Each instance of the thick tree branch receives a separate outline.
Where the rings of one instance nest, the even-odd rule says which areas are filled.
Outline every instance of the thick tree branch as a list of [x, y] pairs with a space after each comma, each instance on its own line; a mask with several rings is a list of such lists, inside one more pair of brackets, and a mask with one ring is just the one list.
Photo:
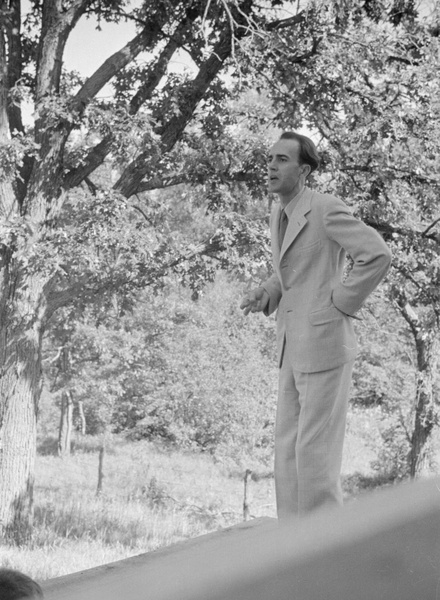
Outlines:
[[294, 26], [301, 24], [305, 22], [305, 16], [303, 10], [292, 17], [290, 17], [285, 19], [275, 20], [267, 24], [265, 28], [268, 31], [276, 31]]
[[75, 281], [46, 293], [47, 309], [46, 313], [48, 319], [53, 315], [55, 311], [76, 301], [78, 297], [83, 297], [85, 301], [93, 302], [96, 297], [104, 293], [130, 286], [138, 288], [142, 288], [155, 283], [180, 264], [193, 259], [201, 255], [207, 255], [213, 258], [213, 253], [218, 252], [223, 248], [224, 242], [222, 235], [214, 236], [199, 243], [189, 251], [179, 254], [165, 263], [161, 263], [160, 256], [157, 262], [154, 258], [150, 261], [151, 265], [161, 265], [150, 267], [139, 263], [139, 272], [136, 278], [132, 277], [128, 278], [122, 276], [98, 282], [94, 285], [92, 276], [84, 276]]
[[152, 178], [147, 181], [143, 182], [139, 185], [137, 193], [140, 193], [157, 189], [163, 189], [175, 186], [184, 183], [188, 182], [188, 175], [185, 173], [174, 176], [166, 177], [166, 175], [162, 177], [158, 176]]
[[58, 94], [60, 87], [63, 54], [69, 34], [83, 13], [91, 0], [73, 0], [68, 10], [64, 10], [60, 3], [56, 0], [43, 0], [42, 21], [37, 60], [36, 93], [36, 105], [38, 116], [35, 122], [35, 141], [40, 147], [38, 159], [33, 161], [32, 169], [29, 165], [29, 180], [24, 182], [27, 192], [23, 198], [23, 210], [27, 212], [36, 212], [40, 219], [44, 218], [45, 206], [58, 197], [60, 192], [60, 187], [63, 170], [63, 154], [68, 135], [71, 129], [71, 124], [66, 121], [55, 126], [50, 124], [51, 114], [43, 109], [45, 99]]
[[[58, 92], [63, 52], [69, 33], [81, 15], [85, 12], [90, 0], [76, 0], [66, 12], [59, 11], [55, 0], [45, 0], [43, 4], [43, 25], [38, 58], [37, 101], [42, 99], [45, 95]], [[144, 29], [121, 50], [106, 60], [86, 82], [71, 103], [70, 108], [80, 115], [90, 101], [111, 78], [128, 64], [142, 51], [156, 44], [161, 33], [161, 29], [167, 17], [165, 10], [160, 20], [154, 14], [144, 25]], [[63, 122], [63, 127], [54, 129], [47, 126], [44, 114], [36, 121], [36, 141], [41, 144], [41, 150], [38, 173], [34, 172], [31, 178], [31, 196], [37, 197], [42, 187], [41, 177], [49, 177], [53, 184], [47, 189], [53, 196], [62, 172], [61, 159], [65, 144], [73, 126], [72, 122]], [[66, 187], [71, 187], [84, 179], [100, 164], [112, 147], [112, 139], [106, 137], [89, 156], [89, 162], [81, 169], [81, 173], [70, 174], [70, 180]]]
[[[440, 315], [440, 311], [438, 305], [438, 298], [436, 292], [432, 293], [421, 283], [414, 278], [410, 272], [399, 265], [393, 264], [393, 266], [402, 276], [405, 279], [412, 284], [417, 291], [420, 298], [425, 298], [423, 304], [425, 305], [430, 304], [434, 315], [438, 319]], [[412, 321], [414, 327], [419, 326], [419, 318], [415, 312], [407, 302], [405, 309], [408, 318], [406, 319], [409, 324], [411, 317]], [[402, 293], [400, 293], [400, 294], [403, 299]]]
[[0, 27], [0, 142], [7, 143], [9, 134], [9, 118], [7, 108], [9, 87], [8, 84], [8, 69], [6, 51], [6, 41], [4, 35], [3, 27]]
[[[190, 182], [196, 179], [185, 173], [180, 173], [182, 174], [167, 177], [166, 175], [162, 176], [156, 176], [146, 181], [144, 181], [139, 185], [137, 193], [139, 193], [159, 189], [163, 189]], [[249, 181], [250, 176], [249, 172], [244, 171], [236, 171], [232, 174], [228, 173], [225, 178], [228, 182], [244, 182]], [[200, 179], [196, 173], [196, 177], [198, 184], [205, 181], [210, 177], [204, 173], [200, 175]]]
[[170, 61], [178, 47], [180, 46], [184, 33], [189, 25], [189, 21], [185, 21], [177, 33], [168, 42], [155, 63], [150, 70], [147, 77], [131, 100], [129, 108], [130, 114], [136, 114], [142, 105], [149, 99], [161, 80], [165, 74]]
[[431, 223], [423, 232], [423, 235], [426, 236], [430, 230], [434, 228], [440, 221], [440, 217]]
[[396, 234], [401, 235], [407, 238], [415, 237], [420, 238], [428, 239], [440, 244], [440, 234], [429, 233], [431, 226], [425, 231], [421, 231], [414, 229], [409, 229], [402, 227], [396, 226], [389, 223], [381, 222], [374, 221], [369, 219], [364, 219], [365, 223], [378, 231], [389, 235]]
[[[413, 277], [413, 275], [406, 269], [399, 265], [394, 264], [393, 267], [407, 280], [413, 284], [415, 289], [420, 293], [425, 293], [425, 287]], [[412, 310], [412, 317], [415, 322], [419, 319]]]
[[419, 331], [419, 327], [420, 325], [418, 316], [409, 304], [404, 293], [400, 293], [396, 292], [394, 301], [400, 313], [408, 324], [415, 339], [417, 338]]
[[[4, 30], [0, 26], [0, 143], [7, 145], [9, 142], [9, 121], [7, 108], [8, 94], [8, 71], [7, 66], [6, 43], [4, 36]], [[8, 219], [13, 219], [14, 215], [17, 211], [16, 197], [12, 188], [12, 184], [9, 178], [3, 174], [0, 178], [0, 217]], [[2, 304], [8, 300], [2, 293], [3, 289], [8, 289], [7, 284], [8, 275], [7, 270], [3, 268], [8, 264], [10, 257], [10, 251], [4, 244], [0, 243], [0, 317], [6, 304]]]
[[[9, 53], [8, 60], [8, 86], [10, 91], [20, 81], [22, 74], [22, 55], [21, 32], [21, 4], [20, 0], [10, 0], [10, 6], [8, 36]], [[17, 103], [8, 101], [8, 110], [11, 135], [14, 131], [23, 132], [24, 130], [22, 119], [21, 108]]]
[[[232, 41], [234, 32], [228, 27], [222, 34], [211, 55], [201, 66], [197, 75], [181, 98], [179, 105], [179, 112], [160, 128], [158, 132], [161, 138], [161, 153], [167, 153], [174, 145], [191, 119], [195, 109], [202, 98], [232, 52]], [[114, 187], [125, 196], [129, 197], [138, 191], [139, 186], [147, 173], [152, 172], [160, 157], [158, 155], [152, 157], [150, 151], [145, 151], [138, 156], [124, 171]], [[246, 30], [244, 27], [235, 31], [235, 35], [237, 39], [246, 35]], [[240, 22], [244, 19], [241, 14], [236, 17], [236, 22]]]
[[[160, 25], [152, 19], [145, 27], [143, 31], [127, 44], [124, 48], [107, 59], [87, 81], [75, 97], [70, 108], [81, 114], [90, 101], [111, 78], [151, 44], [155, 44], [160, 33]], [[61, 158], [65, 144], [73, 126], [73, 122], [65, 123], [62, 129], [53, 130], [44, 126], [44, 118], [37, 121], [38, 127], [44, 131], [44, 139], [36, 138], [42, 145], [39, 169], [34, 175], [31, 184], [33, 191], [33, 196], [37, 196], [41, 185], [41, 177], [51, 174], [52, 187], [54, 195], [57, 188], [58, 177], [62, 175], [62, 163]], [[113, 141], [113, 136], [109, 135], [89, 154], [88, 161], [81, 169], [69, 174], [64, 180], [64, 187], [68, 188], [78, 184], [100, 165], [111, 149]], [[54, 28], [60, 38], [66, 34], [62, 27]], [[79, 15], [75, 14], [69, 21], [71, 27]], [[57, 50], [65, 46], [58, 40]], [[80, 9], [84, 11], [85, 7], [83, 2]], [[48, 191], [52, 191], [49, 186]]]
[[81, 166], [68, 172], [64, 178], [63, 185], [64, 189], [71, 189], [79, 185], [92, 173], [101, 165], [111, 150], [115, 139], [112, 134], [107, 134], [97, 145], [90, 149]]
[[[21, 0], [11, 0], [10, 4], [9, 21], [7, 30], [9, 50], [8, 63], [8, 84], [9, 92], [19, 83], [22, 76], [22, 62], [23, 58], [22, 53], [21, 30]], [[13, 101], [9, 96], [7, 107], [11, 137], [18, 133], [24, 133], [24, 127], [22, 117], [21, 102], [15, 99]], [[23, 163], [19, 171], [20, 173], [15, 182], [15, 187], [19, 204], [21, 205], [26, 194], [26, 184], [31, 174], [33, 162], [32, 158], [25, 154], [23, 159]]]
[[[150, 98], [163, 76], [165, 75], [167, 67], [176, 49], [180, 46], [188, 27], [190, 23], [189, 19], [182, 21], [178, 29], [166, 45], [160, 54], [157, 60], [151, 67], [146, 78], [132, 99], [129, 106], [129, 114], [133, 115], [137, 113], [143, 104]], [[102, 163], [111, 150], [114, 140], [113, 134], [108, 134], [94, 147], [90, 151], [80, 167], [69, 171], [65, 177], [63, 185], [65, 189], [73, 188], [78, 185]], [[86, 88], [87, 82], [82, 91], [79, 92], [76, 98], [81, 102], [88, 102], [88, 92]], [[91, 79], [96, 76], [96, 86], [98, 83], [98, 70]], [[122, 56], [115, 60], [121, 62]], [[123, 53], [125, 49], [119, 51]], [[121, 68], [126, 65], [121, 64]], [[93, 86], [89, 86], [90, 91]]]
[[353, 165], [351, 166], [344, 166], [340, 167], [340, 171], [356, 171], [370, 173], [380, 172], [382, 173], [386, 171], [399, 174], [400, 178], [406, 181], [413, 179], [419, 183], [437, 186], [440, 186], [440, 178], [430, 177], [426, 175], [421, 175], [413, 171], [390, 166], [383, 167], [382, 165]]
[[[249, 34], [249, 29], [246, 25], [247, 17], [243, 8], [233, 14], [233, 24], [235, 31], [229, 28], [224, 32], [209, 58], [200, 67], [199, 72], [182, 100], [179, 113], [162, 126], [158, 132], [161, 138], [161, 150], [164, 154], [173, 147], [191, 118], [197, 105], [200, 101], [211, 83], [223, 66], [226, 59], [231, 55], [233, 37], [237, 40]], [[188, 8], [187, 21], [183, 20], [177, 30], [170, 39], [148, 77], [132, 99], [129, 110], [134, 115], [150, 97], [166, 70], [168, 64], [176, 48], [182, 45], [188, 25], [194, 17], [194, 11]], [[142, 180], [148, 172], [154, 170], [160, 155], [152, 156], [150, 151], [144, 151], [126, 169], [114, 187], [128, 197], [137, 191], [153, 189], [157, 182], [156, 178], [141, 185]], [[79, 184], [82, 180], [93, 172], [111, 150], [113, 140], [110, 134], [90, 151], [82, 165], [78, 168], [69, 172], [65, 178], [64, 187], [69, 188]], [[291, 18], [274, 21], [265, 25], [265, 31], [273, 31], [293, 26], [304, 22], [304, 14], [300, 13]], [[93, 82], [89, 80], [78, 94], [76, 100], [87, 102], [91, 94], [94, 93]], [[316, 52], [318, 40], [309, 53], [298, 58], [299, 62]], [[97, 71], [95, 86], [100, 85]]]
[[144, 30], [137, 35], [120, 50], [108, 58], [85, 83], [81, 89], [73, 99], [73, 108], [81, 111], [111, 79], [143, 51], [155, 43], [160, 35], [161, 31], [159, 24], [154, 21], [145, 26]]
[[[91, 278], [85, 275], [69, 285], [55, 289], [55, 279], [52, 281], [53, 285], [51, 291], [47, 293], [46, 297], [47, 303], [46, 313], [48, 321], [57, 310], [74, 302], [84, 291], [89, 283]], [[58, 282], [60, 279], [58, 276]]]
[[56, 0], [43, 0], [42, 24], [37, 61], [36, 98], [37, 102], [49, 94], [58, 93], [62, 69], [62, 60], [65, 47], [69, 34], [87, 8], [90, 0], [74, 0], [68, 10], [61, 10]]

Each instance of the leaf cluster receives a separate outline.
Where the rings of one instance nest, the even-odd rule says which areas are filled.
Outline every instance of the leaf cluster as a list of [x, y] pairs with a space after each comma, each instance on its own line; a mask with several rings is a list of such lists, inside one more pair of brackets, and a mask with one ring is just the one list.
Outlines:
[[264, 320], [247, 320], [238, 309], [240, 289], [223, 275], [206, 289], [206, 295], [196, 302], [175, 282], [170, 281], [167, 290], [154, 294], [146, 292], [141, 295], [131, 311], [123, 314], [119, 313], [117, 302], [101, 316], [100, 323], [96, 325], [96, 314], [88, 311], [66, 327], [66, 315], [54, 322], [46, 344], [45, 371], [53, 393], [59, 395], [66, 389], [71, 390], [76, 400], [82, 400], [90, 423], [100, 424], [119, 432], [130, 432], [131, 437], [155, 439], [159, 437], [180, 445], [214, 453], [218, 456], [238, 457], [258, 452], [264, 460], [271, 459], [276, 383], [275, 356], [266, 349], [274, 346], [274, 328]]

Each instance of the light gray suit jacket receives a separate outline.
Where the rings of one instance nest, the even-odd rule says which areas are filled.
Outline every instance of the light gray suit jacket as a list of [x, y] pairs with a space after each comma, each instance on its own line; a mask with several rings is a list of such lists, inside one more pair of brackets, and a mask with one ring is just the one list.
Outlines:
[[[391, 261], [390, 250], [378, 233], [353, 216], [346, 204], [336, 197], [319, 193], [305, 188], [290, 218], [281, 250], [279, 246], [278, 231], [281, 205], [275, 203], [271, 217], [271, 232], [274, 274], [263, 285], [270, 297], [264, 312], [268, 316], [277, 309], [277, 336], [278, 358], [281, 366], [287, 332], [293, 341], [292, 364], [294, 369], [308, 373], [332, 369], [356, 357], [357, 347], [352, 318], [386, 274]], [[346, 253], [352, 258], [353, 265], [345, 279], [344, 272]]]

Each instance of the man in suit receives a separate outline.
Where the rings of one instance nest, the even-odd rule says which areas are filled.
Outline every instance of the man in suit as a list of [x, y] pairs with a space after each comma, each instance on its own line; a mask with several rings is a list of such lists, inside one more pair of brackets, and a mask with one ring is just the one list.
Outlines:
[[[268, 316], [277, 310], [277, 340], [279, 369], [279, 391], [275, 435], [275, 482], [278, 518], [303, 514], [321, 506], [342, 503], [340, 474], [351, 373], [357, 349], [353, 323], [353, 319], [367, 297], [385, 276], [391, 261], [391, 253], [379, 234], [354, 217], [346, 205], [338, 198], [311, 190], [305, 185], [307, 177], [319, 166], [319, 156], [311, 139], [294, 132], [284, 132], [271, 149], [268, 158], [268, 191], [278, 195], [280, 202], [274, 204], [271, 217], [271, 234], [274, 274], [258, 288], [251, 291], [241, 304], [245, 314], [262, 311]], [[354, 263], [345, 278], [344, 272], [346, 253]]]

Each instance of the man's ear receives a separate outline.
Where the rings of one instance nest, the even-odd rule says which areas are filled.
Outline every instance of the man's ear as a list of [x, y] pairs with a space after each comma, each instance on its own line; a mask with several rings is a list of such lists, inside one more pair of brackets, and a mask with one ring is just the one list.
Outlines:
[[302, 168], [302, 173], [304, 176], [306, 180], [309, 175], [310, 175], [311, 171], [311, 166], [307, 164], [304, 164]]

